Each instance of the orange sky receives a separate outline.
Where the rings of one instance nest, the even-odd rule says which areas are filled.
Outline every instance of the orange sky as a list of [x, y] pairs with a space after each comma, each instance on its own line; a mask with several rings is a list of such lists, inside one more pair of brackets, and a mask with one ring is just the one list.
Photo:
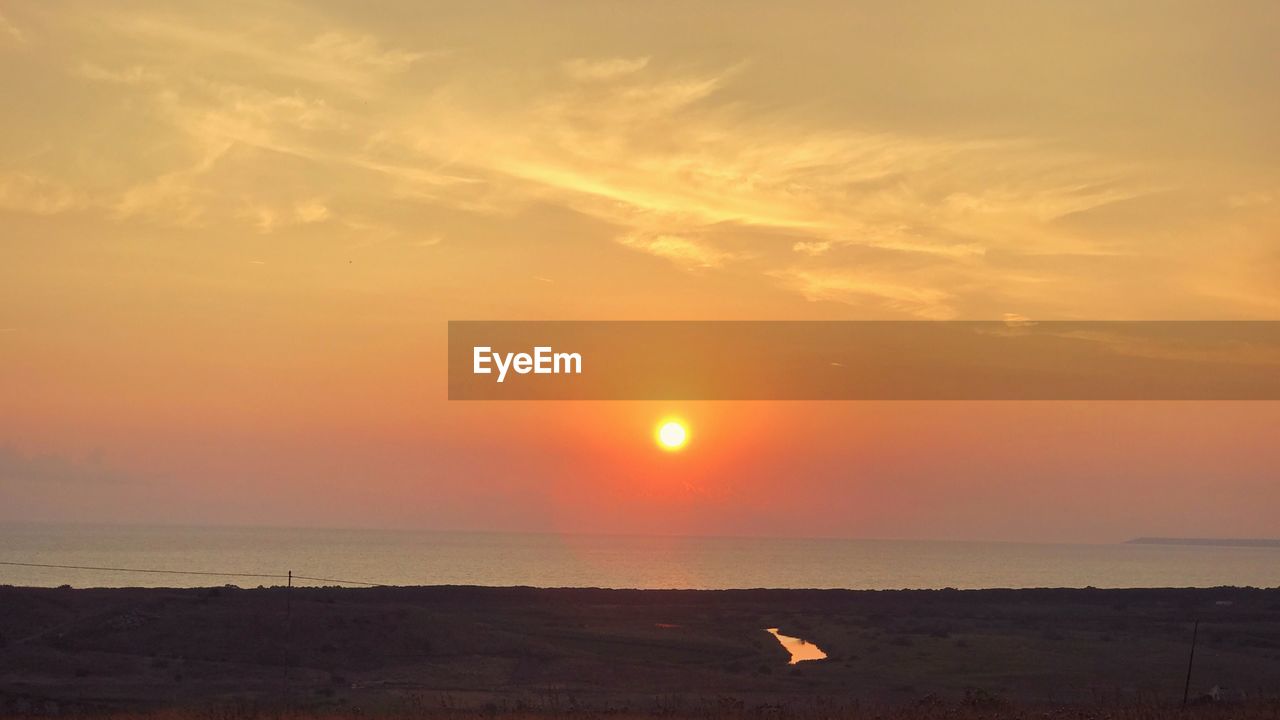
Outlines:
[[[1276, 404], [1079, 403], [449, 404], [444, 398], [446, 319], [1221, 319], [1280, 319], [1280, 108], [1275, 3], [1000, 4], [870, 3], [746, 4], [728, 13], [713, 5], [506, 4], [426, 10], [415, 3], [240, 4], [178, 10], [161, 3], [11, 2], [0, 8], [0, 334], [0, 521], [49, 520], [1106, 541], [1137, 535], [1280, 535]], [[652, 424], [669, 411], [689, 417], [695, 440], [683, 454], [653, 448]]]

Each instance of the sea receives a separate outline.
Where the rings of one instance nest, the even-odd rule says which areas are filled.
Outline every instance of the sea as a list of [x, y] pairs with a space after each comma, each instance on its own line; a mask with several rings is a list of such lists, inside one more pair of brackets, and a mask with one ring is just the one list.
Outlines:
[[0, 524], [0, 585], [96, 587], [172, 587], [372, 584], [701, 589], [768, 588], [924, 589], [949, 588], [1280, 586], [1280, 547], [1238, 547], [1137, 544], [1064, 544], [760, 537], [674, 537], [231, 527], [148, 527]]

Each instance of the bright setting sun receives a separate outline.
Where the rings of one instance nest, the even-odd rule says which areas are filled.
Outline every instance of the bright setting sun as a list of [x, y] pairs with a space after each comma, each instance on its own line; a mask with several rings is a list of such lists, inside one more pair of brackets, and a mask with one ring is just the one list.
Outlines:
[[683, 423], [677, 420], [667, 420], [660, 423], [656, 433], [657, 443], [666, 451], [677, 451], [683, 448], [687, 442], [688, 436], [687, 430]]

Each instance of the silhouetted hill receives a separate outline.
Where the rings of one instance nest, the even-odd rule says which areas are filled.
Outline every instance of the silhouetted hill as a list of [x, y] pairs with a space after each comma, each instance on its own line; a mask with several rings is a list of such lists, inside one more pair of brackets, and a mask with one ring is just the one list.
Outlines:
[[1196, 546], [1250, 547], [1280, 547], [1280, 539], [1256, 539], [1208, 538], [1177, 538], [1155, 537], [1140, 537], [1129, 540], [1126, 544], [1150, 544]]

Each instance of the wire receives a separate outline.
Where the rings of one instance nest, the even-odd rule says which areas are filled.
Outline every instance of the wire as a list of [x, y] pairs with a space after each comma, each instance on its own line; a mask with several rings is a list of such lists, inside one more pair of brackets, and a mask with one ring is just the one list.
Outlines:
[[324, 578], [309, 577], [294, 574], [293, 579], [311, 580], [312, 581], [359, 585], [373, 587], [393, 587], [384, 584], [359, 581]]
[[146, 569], [66, 565], [0, 561], [0, 565], [43, 568], [89, 570], [123, 572], [166, 574], [201, 575], [215, 576], [238, 577], [273, 578], [282, 579], [287, 578], [287, 575], [228, 572], [220, 572], [159, 569]]
[[221, 572], [185, 570], [125, 568], [35, 563], [8, 561], [0, 561], [0, 565], [23, 567], [121, 572], [139, 573], [233, 577], [280, 579], [287, 579], [291, 577], [295, 579], [377, 587], [388, 587], [382, 584], [359, 581], [324, 578], [319, 578], [295, 575], [234, 572]]

